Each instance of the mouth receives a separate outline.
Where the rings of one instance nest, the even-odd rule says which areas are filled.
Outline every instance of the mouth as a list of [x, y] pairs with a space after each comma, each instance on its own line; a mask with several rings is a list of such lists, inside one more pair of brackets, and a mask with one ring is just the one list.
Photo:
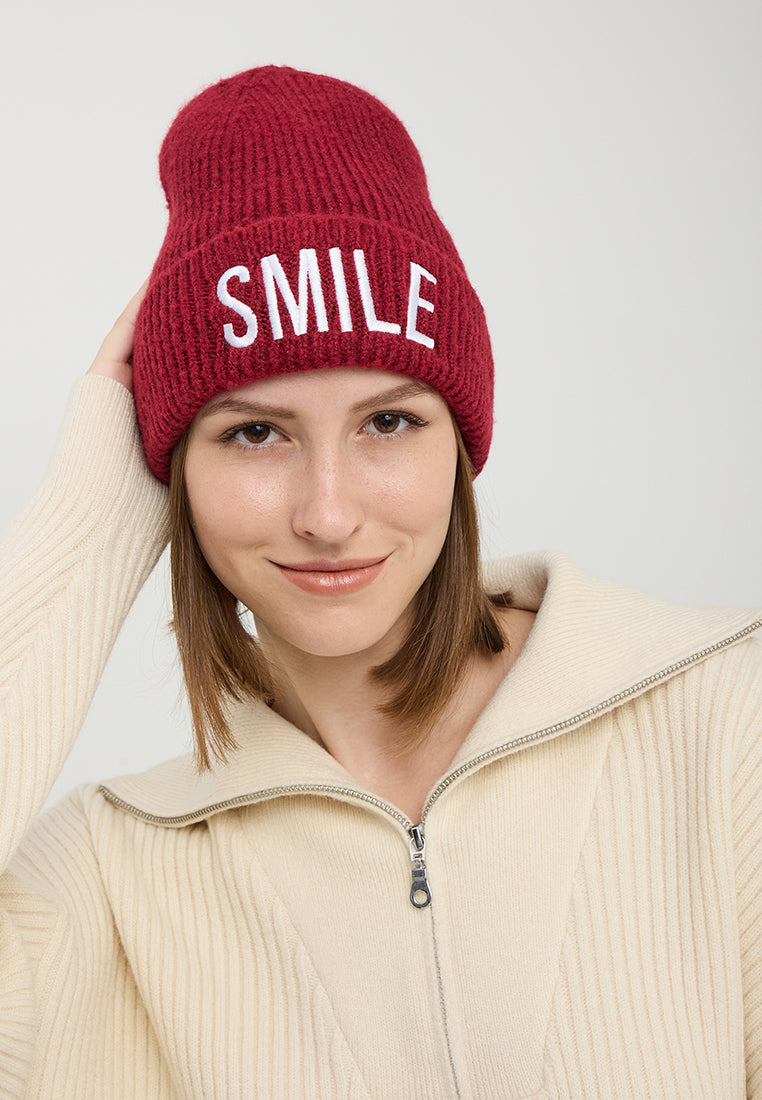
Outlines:
[[323, 559], [288, 564], [276, 562], [272, 563], [284, 578], [304, 591], [320, 594], [341, 594], [355, 591], [368, 585], [380, 574], [389, 555], [380, 558], [370, 559], [331, 560]]

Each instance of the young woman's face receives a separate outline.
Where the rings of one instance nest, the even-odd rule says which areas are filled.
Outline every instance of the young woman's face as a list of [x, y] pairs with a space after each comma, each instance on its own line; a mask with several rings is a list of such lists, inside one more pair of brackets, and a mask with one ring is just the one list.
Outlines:
[[375, 661], [391, 656], [404, 637], [410, 603], [440, 554], [449, 523], [457, 459], [456, 437], [447, 405], [436, 392], [411, 378], [379, 370], [337, 367], [268, 378], [216, 396], [201, 410], [191, 426], [185, 465], [185, 479], [193, 525], [201, 550], [215, 575], [253, 614], [261, 635], [274, 648], [333, 657], [369, 651]]

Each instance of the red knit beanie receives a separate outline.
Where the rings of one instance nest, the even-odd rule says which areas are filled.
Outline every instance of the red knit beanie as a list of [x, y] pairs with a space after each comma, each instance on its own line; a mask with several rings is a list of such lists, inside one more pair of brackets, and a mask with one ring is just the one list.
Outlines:
[[419, 154], [399, 120], [376, 98], [344, 81], [270, 65], [242, 73], [206, 89], [181, 110], [164, 140], [158, 165], [169, 208], [168, 230], [137, 319], [134, 354], [134, 389], [139, 421], [149, 465], [158, 478], [168, 482], [172, 450], [199, 409], [215, 394], [261, 378], [313, 368], [351, 366], [384, 369], [424, 380], [444, 397], [457, 421], [476, 473], [486, 460], [492, 429], [493, 368], [489, 339], [482, 309], [450, 236], [432, 207]]

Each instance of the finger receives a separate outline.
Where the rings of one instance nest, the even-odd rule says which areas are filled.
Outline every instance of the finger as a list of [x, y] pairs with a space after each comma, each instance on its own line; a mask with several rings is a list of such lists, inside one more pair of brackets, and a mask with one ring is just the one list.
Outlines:
[[104, 340], [95, 359], [101, 358], [124, 362], [131, 358], [136, 320], [139, 308], [146, 291], [148, 280], [146, 280], [130, 300]]
[[105, 338], [88, 372], [113, 378], [132, 390], [132, 365], [131, 360], [136, 320], [139, 308], [144, 296], [148, 282], [148, 278], [133, 296]]

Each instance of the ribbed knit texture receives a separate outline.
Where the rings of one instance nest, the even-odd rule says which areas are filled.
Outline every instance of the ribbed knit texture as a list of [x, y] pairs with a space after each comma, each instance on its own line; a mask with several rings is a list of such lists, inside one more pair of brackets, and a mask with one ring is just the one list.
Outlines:
[[[77, 735], [121, 623], [167, 540], [166, 490], [151, 475], [141, 451], [131, 397], [121, 384], [94, 376], [79, 382], [68, 412], [62, 438], [42, 488], [0, 543], [0, 621], [2, 625], [0, 672], [0, 865], [5, 868], [23, 835], [32, 849], [36, 843], [28, 826], [44, 802]], [[68, 808], [42, 846], [34, 880], [45, 884], [29, 906], [29, 883], [23, 887], [10, 875], [3, 878], [0, 909], [0, 1097], [83, 1096], [81, 1083], [102, 1058], [87, 1055], [100, 1027], [105, 1042], [115, 1013], [106, 1004], [118, 997], [118, 1027], [131, 1034], [131, 1011], [142, 1013], [145, 1042], [145, 1011], [114, 960], [119, 952], [82, 817]], [[51, 990], [63, 983], [74, 998], [68, 1004], [72, 1039], [64, 1048], [56, 1041], [40, 1043], [58, 1006], [42, 1001], [31, 967], [42, 955], [54, 972], [62, 959], [61, 975], [44, 980]], [[93, 976], [112, 986], [108, 993], [93, 992]], [[35, 1086], [28, 1085], [33, 1064], [44, 1055]], [[67, 868], [75, 851], [78, 856], [70, 878]]]
[[[492, 358], [484, 314], [450, 236], [432, 207], [421, 158], [400, 121], [373, 96], [341, 80], [269, 65], [222, 81], [200, 94], [181, 110], [163, 142], [159, 167], [169, 210], [169, 225], [136, 326], [135, 392], [143, 440], [151, 467], [166, 482], [171, 451], [196, 412], [216, 393], [267, 376], [305, 369], [353, 365], [388, 370], [423, 379], [445, 397], [459, 425], [476, 472], [484, 465], [492, 432]], [[288, 287], [270, 285], [282, 328], [274, 330], [261, 260], [275, 255]], [[249, 308], [248, 321], [218, 297], [220, 278], [235, 270], [223, 283], [231, 296]], [[369, 322], [355, 252], [361, 252], [371, 298]], [[317, 275], [300, 284], [300, 270], [307, 271], [303, 250], [313, 250]], [[286, 301], [288, 292], [303, 310], [304, 331], [299, 331]], [[417, 285], [411, 263], [427, 272]], [[341, 250], [337, 276], [330, 250]], [[409, 305], [414, 304], [412, 331], [425, 339], [410, 334]], [[325, 321], [319, 319], [317, 301], [325, 306]]]
[[[749, 614], [676, 609], [589, 579], [561, 559], [519, 558], [490, 570], [490, 580], [540, 612], [524, 651], [457, 756], [464, 769], [433, 802], [425, 822], [432, 905], [418, 912], [409, 904], [410, 869], [404, 816], [370, 803], [336, 761], [265, 707], [242, 708], [234, 726], [242, 747], [227, 766], [197, 779], [188, 759], [159, 766], [146, 774], [81, 788], [32, 822], [75, 736], [111, 642], [165, 535], [165, 495], [143, 464], [126, 392], [103, 378], [83, 382], [49, 480], [3, 544], [0, 839], [7, 871], [0, 879], [0, 1097], [30, 1100], [186, 1100], [443, 1098], [729, 1100], [762, 1099], [762, 646], [739, 637], [755, 622]], [[189, 815], [193, 822], [151, 822], [150, 815]], [[333, 792], [296, 793], [304, 783], [331, 785]]]

